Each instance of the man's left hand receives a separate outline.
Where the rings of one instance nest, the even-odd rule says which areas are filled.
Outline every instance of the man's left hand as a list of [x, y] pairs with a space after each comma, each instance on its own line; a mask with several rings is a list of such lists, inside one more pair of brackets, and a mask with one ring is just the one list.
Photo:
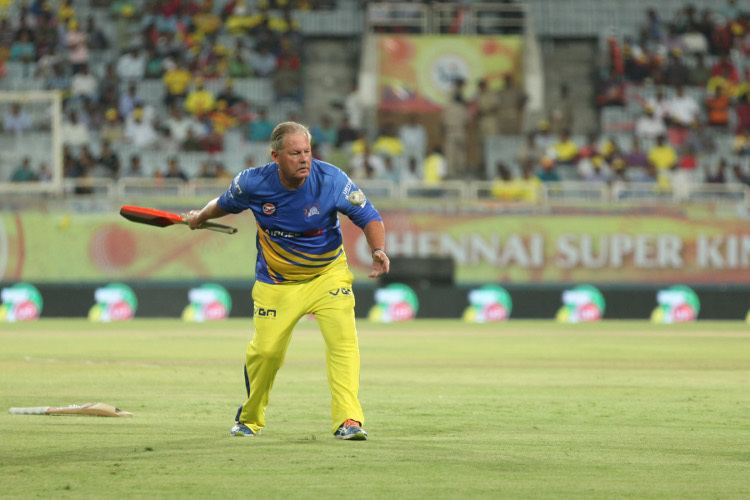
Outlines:
[[383, 274], [388, 274], [390, 267], [390, 260], [384, 250], [378, 249], [373, 252], [372, 255], [373, 262], [372, 265], [372, 269], [369, 275], [370, 278], [375, 278]]

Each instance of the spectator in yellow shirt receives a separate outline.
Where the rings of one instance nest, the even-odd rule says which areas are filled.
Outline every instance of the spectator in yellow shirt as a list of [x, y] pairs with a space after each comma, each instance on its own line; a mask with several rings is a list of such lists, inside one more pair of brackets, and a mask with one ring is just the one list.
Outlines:
[[164, 100], [166, 106], [170, 107], [174, 104], [180, 104], [185, 98], [192, 80], [192, 75], [185, 67], [178, 64], [171, 67], [166, 71], [163, 77], [163, 82], [166, 89], [166, 94]]
[[656, 144], [649, 150], [648, 157], [649, 164], [653, 167], [657, 176], [657, 183], [660, 188], [670, 188], [671, 184], [670, 182], [671, 172], [677, 165], [678, 158], [677, 153], [671, 144], [667, 143], [664, 135], [659, 135], [656, 140]]
[[497, 162], [496, 167], [498, 175], [493, 182], [491, 190], [494, 197], [503, 201], [514, 201], [518, 199], [520, 193], [519, 190], [519, 186], [514, 183], [508, 166], [503, 162]]
[[746, 128], [736, 136], [733, 143], [733, 151], [736, 155], [741, 156], [746, 156], [750, 155], [750, 129]]
[[383, 127], [383, 129], [380, 135], [375, 141], [372, 148], [375, 153], [394, 158], [402, 156], [404, 149], [403, 144], [397, 134], [393, 125], [389, 124]]
[[446, 159], [443, 154], [442, 150], [439, 146], [435, 146], [430, 153], [425, 159], [423, 165], [423, 182], [427, 185], [436, 185], [440, 183], [447, 173]]
[[195, 29], [203, 35], [211, 35], [216, 33], [222, 26], [222, 21], [220, 17], [211, 11], [211, 3], [200, 7], [200, 11], [192, 16], [192, 21]]
[[67, 24], [70, 20], [75, 18], [75, 10], [72, 4], [72, 0], [63, 0], [58, 10], [58, 18], [63, 24]]
[[538, 193], [542, 182], [533, 173], [533, 164], [528, 164], [523, 167], [523, 177], [519, 178], [513, 178], [508, 167], [502, 162], [497, 163], [498, 177], [493, 183], [491, 190], [493, 196], [499, 200], [506, 201], [535, 203], [538, 198]]
[[185, 105], [185, 109], [190, 113], [196, 116], [200, 116], [211, 112], [215, 107], [215, 98], [212, 92], [205, 89], [203, 78], [196, 78], [195, 83], [195, 89], [187, 95]]
[[260, 14], [251, 12], [248, 9], [243, 3], [239, 3], [234, 8], [231, 14], [226, 21], [226, 26], [227, 30], [230, 34], [237, 35], [244, 34], [257, 26], [261, 23], [262, 17]]
[[229, 113], [227, 103], [224, 99], [217, 102], [216, 108], [210, 115], [213, 131], [219, 135], [223, 135], [229, 129], [233, 127], [237, 124], [237, 120]]
[[569, 130], [565, 129], [561, 132], [559, 140], [555, 143], [553, 147], [555, 154], [555, 158], [558, 165], [573, 165], [578, 158], [579, 152], [578, 145], [571, 139]]

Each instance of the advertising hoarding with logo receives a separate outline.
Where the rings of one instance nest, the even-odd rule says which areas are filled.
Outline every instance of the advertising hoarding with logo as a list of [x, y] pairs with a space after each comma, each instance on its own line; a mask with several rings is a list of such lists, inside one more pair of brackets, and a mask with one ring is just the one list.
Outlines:
[[42, 296], [36, 287], [27, 283], [18, 283], [0, 290], [0, 322], [29, 321], [38, 319], [41, 315], [43, 304]]
[[[415, 257], [446, 256], [454, 260], [456, 284], [557, 284], [580, 283], [613, 284], [727, 284], [744, 285], [750, 282], [750, 228], [742, 217], [716, 213], [708, 208], [601, 209], [592, 208], [550, 207], [543, 212], [534, 210], [501, 214], [391, 210], [381, 210], [387, 230], [386, 246], [391, 256]], [[0, 213], [6, 244], [0, 245], [0, 279], [9, 282], [57, 283], [72, 282], [223, 280], [253, 280], [255, 261], [255, 225], [251, 216], [229, 216], [222, 220], [241, 229], [233, 238], [209, 231], [188, 231], [178, 226], [161, 230], [132, 224], [113, 213], [61, 214], [58, 220], [46, 213], [26, 211], [13, 214]], [[347, 258], [357, 281], [366, 282], [371, 264], [370, 249], [360, 229], [342, 215], [341, 220]]]
[[416, 293], [409, 286], [399, 283], [393, 283], [382, 288], [377, 289], [374, 294], [376, 304], [369, 311], [368, 317], [371, 321], [382, 322], [386, 323], [408, 321], [415, 318], [419, 309], [419, 301]]
[[700, 310], [700, 300], [697, 294], [689, 287], [682, 285], [676, 285], [657, 292], [657, 305], [652, 313], [651, 318], [652, 322], [657, 323], [679, 323], [695, 321], [698, 317]]
[[603, 318], [606, 304], [603, 295], [596, 287], [589, 285], [580, 285], [564, 291], [562, 295], [562, 306], [558, 311], [556, 318], [558, 322], [573, 323], [598, 321]]
[[138, 303], [136, 295], [132, 289], [127, 285], [120, 283], [113, 283], [100, 288], [96, 289], [94, 294], [95, 304], [89, 311], [89, 320], [96, 322], [107, 322], [126, 321], [134, 318], [137, 310]]
[[509, 319], [512, 311], [512, 299], [509, 293], [502, 287], [498, 285], [485, 285], [479, 288], [471, 290], [468, 294], [469, 305], [465, 310], [463, 316], [464, 321], [478, 323], [504, 321]]
[[193, 288], [189, 290], [188, 295], [189, 304], [184, 309], [182, 315], [183, 320], [191, 322], [199, 322], [225, 319], [229, 316], [232, 306], [231, 296], [223, 286], [216, 284], [204, 284], [199, 287]]

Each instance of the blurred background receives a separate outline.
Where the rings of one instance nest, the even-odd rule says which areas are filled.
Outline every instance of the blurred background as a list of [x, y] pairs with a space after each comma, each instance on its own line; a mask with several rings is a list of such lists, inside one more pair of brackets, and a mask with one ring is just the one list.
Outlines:
[[128, 285], [139, 299], [138, 316], [181, 316], [190, 291], [207, 283], [220, 284], [234, 301], [231, 316], [249, 316], [255, 254], [254, 221], [247, 214], [223, 220], [240, 228], [237, 236], [133, 225], [117, 215], [120, 204], [138, 204], [176, 211], [198, 208], [222, 192], [239, 171], [270, 162], [268, 140], [275, 123], [293, 119], [311, 127], [315, 156], [343, 168], [384, 214], [394, 272], [376, 284], [366, 279], [370, 252], [358, 230], [342, 219], [348, 258], [355, 273], [359, 316], [369, 315], [379, 302], [377, 288], [400, 282], [414, 291], [421, 317], [463, 317], [473, 302], [491, 299], [471, 291], [501, 289], [512, 298], [512, 317], [560, 319], [561, 306], [581, 300], [581, 286], [593, 286], [605, 300], [597, 314], [613, 318], [653, 318], [655, 307], [679, 300], [665, 291], [687, 286], [701, 298], [692, 317], [744, 320], [750, 305], [750, 232], [747, 226], [750, 177], [750, 20], [747, 3], [730, 0], [598, 0], [368, 2], [353, 0], [120, 0], [0, 1], [0, 287], [8, 291], [20, 283], [33, 284], [44, 298], [43, 316], [87, 316], [97, 291], [114, 282]]

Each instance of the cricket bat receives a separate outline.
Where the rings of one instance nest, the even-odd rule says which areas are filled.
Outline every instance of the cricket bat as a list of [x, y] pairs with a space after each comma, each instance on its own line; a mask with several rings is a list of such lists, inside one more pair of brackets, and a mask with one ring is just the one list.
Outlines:
[[[188, 224], [180, 214], [152, 208], [128, 205], [123, 205], [120, 210], [120, 214], [125, 218], [133, 222], [160, 227], [165, 227], [177, 224], [187, 225]], [[227, 234], [236, 234], [237, 228], [219, 223], [209, 222], [205, 222], [198, 228], [221, 232]]]
[[129, 417], [134, 414], [120, 409], [108, 404], [99, 402], [100, 403], [86, 403], [78, 405], [31, 407], [13, 407], [9, 409], [9, 414], [22, 415], [78, 415], [91, 416], [114, 417]]

